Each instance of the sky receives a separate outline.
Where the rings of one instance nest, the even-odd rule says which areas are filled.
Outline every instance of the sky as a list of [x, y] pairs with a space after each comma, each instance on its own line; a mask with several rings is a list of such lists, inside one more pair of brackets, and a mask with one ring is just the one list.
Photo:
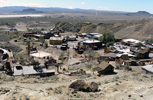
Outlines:
[[147, 11], [151, 13], [153, 13], [153, 0], [0, 0], [0, 7], [9, 6], [21, 6], [38, 7], [57, 7], [73, 9], [75, 8], [88, 9], [104, 10], [113, 11], [125, 11], [132, 12], [143, 11]]

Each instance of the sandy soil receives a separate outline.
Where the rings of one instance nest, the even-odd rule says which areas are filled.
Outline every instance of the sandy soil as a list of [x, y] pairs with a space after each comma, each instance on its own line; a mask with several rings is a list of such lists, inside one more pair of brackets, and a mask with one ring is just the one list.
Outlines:
[[[72, 82], [74, 80], [78, 79], [82, 79], [81, 77], [73, 76], [69, 76], [61, 74], [57, 75], [60, 79], [54, 83], [50, 83], [46, 82], [47, 83], [42, 83], [40, 82], [41, 78], [38, 79], [33, 78], [28, 78], [24, 78], [24, 80], [31, 80], [31, 82], [32, 82], [33, 79], [35, 80], [37, 79], [38, 81], [37, 83], [23, 83], [20, 81], [5, 82], [1, 84], [0, 85], [0, 100], [69, 100], [118, 100], [152, 100], [153, 96], [152, 94], [153, 92], [153, 86], [152, 82], [153, 78], [151, 75], [146, 75], [135, 72], [126, 72], [121, 70], [117, 70], [115, 71], [117, 74], [98, 77], [94, 75], [90, 77], [83, 78], [86, 82], [90, 82], [93, 81], [98, 83], [100, 91], [96, 92], [78, 92], [74, 94], [71, 94], [68, 88], [68, 87]], [[17, 80], [18, 80], [22, 77], [18, 77]], [[15, 99], [12, 98], [17, 98]]]
[[21, 15], [0, 15], [0, 18], [11, 18], [24, 17], [43, 17], [45, 15], [41, 14], [25, 14]]

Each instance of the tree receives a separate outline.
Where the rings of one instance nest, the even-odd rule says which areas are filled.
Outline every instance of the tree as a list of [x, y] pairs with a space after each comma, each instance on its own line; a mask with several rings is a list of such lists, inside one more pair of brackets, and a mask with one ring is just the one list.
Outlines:
[[45, 49], [48, 48], [48, 43], [45, 42], [43, 46], [44, 46]]
[[31, 46], [30, 45], [31, 41], [28, 41], [26, 42], [27, 46], [27, 53], [29, 57], [30, 55], [30, 48]]
[[46, 29], [42, 28], [41, 27], [41, 31], [44, 31]]
[[109, 33], [103, 33], [103, 36], [99, 37], [99, 41], [102, 41], [103, 42], [108, 46], [112, 45], [115, 41], [115, 38], [113, 34]]
[[153, 38], [152, 37], [148, 39], [149, 44], [150, 43], [153, 43]]
[[42, 44], [42, 47], [43, 45], [45, 42], [45, 41], [44, 37], [40, 37], [39, 40]]
[[103, 42], [104, 40], [104, 36], [100, 36], [98, 40]]

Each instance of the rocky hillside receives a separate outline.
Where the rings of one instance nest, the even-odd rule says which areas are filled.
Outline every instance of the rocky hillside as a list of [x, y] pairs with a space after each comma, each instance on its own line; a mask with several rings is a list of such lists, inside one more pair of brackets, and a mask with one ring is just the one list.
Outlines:
[[62, 29], [66, 31], [82, 33], [84, 32], [87, 33], [95, 32], [102, 33], [107, 32], [115, 34], [115, 37], [118, 38], [133, 38], [140, 39], [142, 40], [147, 39], [153, 36], [153, 20], [146, 20], [142, 19], [144, 20], [130, 21], [122, 21], [114, 23], [104, 23], [94, 24], [89, 22], [83, 23], [72, 24], [67, 22], [58, 22], [55, 26], [55, 30], [60, 29]]
[[55, 26], [54, 30], [62, 29], [63, 30], [73, 32], [83, 33], [84, 32], [88, 33], [95, 32], [103, 33], [104, 32], [109, 32], [114, 33], [121, 29], [122, 28], [129, 24], [130, 23], [114, 23], [116, 24], [108, 23], [103, 23], [95, 24], [88, 22], [73, 24], [66, 22], [58, 22]]
[[149, 20], [145, 21], [141, 21], [141, 23], [136, 24], [128, 26], [125, 27], [121, 29], [117, 32], [115, 34], [116, 37], [121, 38], [129, 38], [129, 37], [143, 40], [148, 39], [148, 38], [153, 37], [153, 20]]

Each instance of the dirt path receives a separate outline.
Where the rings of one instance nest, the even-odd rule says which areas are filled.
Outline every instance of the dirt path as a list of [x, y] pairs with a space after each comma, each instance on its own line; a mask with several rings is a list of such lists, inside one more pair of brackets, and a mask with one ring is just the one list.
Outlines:
[[18, 46], [24, 50], [21, 51], [17, 53], [19, 54], [23, 53], [26, 49], [26, 46], [25, 45], [21, 45], [21, 43], [19, 46], [18, 42], [15, 42], [13, 41], [18, 39], [14, 39], [10, 40], [10, 43], [14, 45]]

